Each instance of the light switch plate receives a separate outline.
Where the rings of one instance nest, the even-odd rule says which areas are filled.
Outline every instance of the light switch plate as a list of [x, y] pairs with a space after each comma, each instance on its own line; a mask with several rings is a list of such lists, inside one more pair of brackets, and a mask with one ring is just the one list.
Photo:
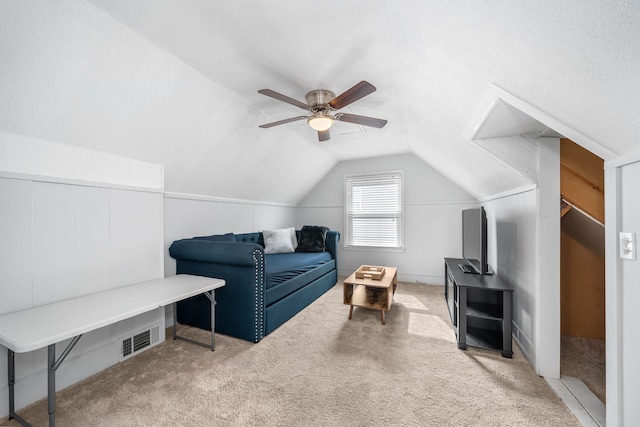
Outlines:
[[632, 260], [636, 261], [636, 246], [635, 233], [623, 232], [619, 232], [619, 250], [621, 259]]

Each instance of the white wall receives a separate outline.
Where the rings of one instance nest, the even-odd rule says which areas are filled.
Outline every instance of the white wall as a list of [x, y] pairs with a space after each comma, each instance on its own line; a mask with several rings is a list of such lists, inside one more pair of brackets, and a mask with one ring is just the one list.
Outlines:
[[560, 252], [560, 202], [561, 198], [560, 185], [560, 138], [540, 138], [538, 148], [538, 188], [536, 194], [536, 224], [537, 232], [536, 257], [537, 261], [535, 273], [536, 288], [536, 309], [535, 313], [536, 323], [535, 333], [536, 351], [534, 366], [538, 374], [547, 378], [560, 379], [560, 333], [561, 329]]
[[510, 283], [514, 290], [513, 301], [513, 336], [525, 356], [539, 375], [551, 378], [560, 378], [560, 296], [559, 275], [560, 255], [559, 251], [560, 215], [559, 138], [542, 138], [536, 142], [533, 163], [536, 167], [531, 171], [539, 179], [536, 187], [516, 193], [481, 201], [487, 211], [489, 263], [502, 278]]
[[[162, 167], [139, 163], [140, 169], [131, 168], [135, 161], [74, 149], [60, 149], [55, 144], [15, 135], [4, 134], [4, 139], [0, 139], [0, 242], [0, 314], [12, 312], [163, 276], [162, 229]], [[161, 340], [164, 339], [163, 311], [155, 310], [140, 316], [85, 334], [59, 369], [57, 377], [58, 390], [117, 363], [119, 356], [119, 338], [156, 323], [161, 324]], [[32, 352], [16, 354], [16, 408], [20, 408], [46, 396], [46, 348]], [[1, 368], [0, 373], [0, 417], [8, 415], [8, 388], [7, 369]], [[0, 351], [0, 367], [7, 367], [7, 350]], [[128, 188], [122, 184], [130, 171], [134, 187]], [[121, 172], [118, 185], [113, 185], [108, 178]], [[100, 175], [105, 182], [88, 182], [79, 178], [95, 178]], [[58, 356], [64, 350], [68, 341], [57, 345]], [[30, 146], [16, 150], [16, 141]], [[146, 185], [154, 188], [142, 189], [139, 185]], [[88, 170], [103, 171], [94, 175]], [[58, 164], [45, 166], [47, 161]], [[64, 150], [65, 156], [57, 156]]]
[[461, 257], [461, 210], [478, 205], [477, 201], [469, 194], [414, 155], [407, 154], [338, 163], [329, 173], [306, 197], [299, 206], [298, 213], [299, 225], [325, 225], [344, 234], [344, 176], [350, 174], [404, 170], [405, 250], [401, 252], [384, 250], [368, 251], [341, 248], [339, 252], [339, 274], [345, 276], [349, 275], [362, 264], [384, 265], [398, 267], [399, 280], [435, 284], [443, 284], [443, 257]]
[[525, 192], [488, 201], [482, 203], [487, 212], [488, 244], [488, 263], [501, 278], [509, 282], [514, 289], [513, 300], [513, 337], [527, 358], [535, 367], [535, 336], [536, 288], [536, 268], [537, 262], [536, 243], [537, 237], [536, 214], [536, 193], [534, 189]]
[[[621, 260], [618, 255], [618, 232], [634, 232], [637, 239], [640, 234], [640, 198], [638, 194], [638, 183], [640, 179], [640, 161], [636, 160], [611, 171], [613, 175], [608, 171], [606, 178], [612, 177], [616, 182], [613, 188], [617, 191], [613, 199], [617, 200], [618, 211], [616, 216], [607, 211], [607, 273], [607, 424], [628, 426], [635, 425], [640, 417], [640, 408], [637, 403], [640, 398], [640, 365], [637, 360], [640, 349], [637, 328], [638, 321], [637, 308], [640, 301], [640, 257], [636, 254], [636, 260]], [[607, 196], [610, 189], [608, 185]]]
[[0, 171], [6, 176], [10, 174], [20, 175], [25, 174], [30, 177], [41, 176], [46, 178], [55, 177], [57, 181], [70, 180], [74, 185], [79, 182], [100, 183], [104, 185], [134, 187], [163, 190], [164, 178], [164, 167], [162, 166], [93, 150], [81, 148], [0, 130]]

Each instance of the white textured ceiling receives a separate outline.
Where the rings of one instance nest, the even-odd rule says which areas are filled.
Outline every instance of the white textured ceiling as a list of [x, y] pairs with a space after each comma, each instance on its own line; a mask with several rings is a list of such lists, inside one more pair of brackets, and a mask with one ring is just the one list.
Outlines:
[[[317, 1], [281, 0], [273, 2], [188, 0], [90, 0], [67, 3], [11, 0], [1, 3], [0, 38], [4, 58], [0, 65], [0, 125], [2, 130], [164, 164], [168, 191], [297, 204], [338, 161], [412, 152], [480, 199], [531, 183], [531, 178], [497, 159], [480, 145], [462, 138], [487, 88], [494, 83], [546, 114], [587, 136], [616, 157], [640, 149], [640, 8], [626, 0], [505, 1], [331, 0]], [[307, 91], [323, 87], [339, 94], [362, 79], [375, 85], [378, 91], [350, 105], [348, 112], [387, 119], [390, 123], [382, 130], [337, 122], [330, 142], [319, 143], [314, 132], [302, 121], [262, 130], [257, 125], [300, 115], [300, 109], [256, 93], [265, 87], [302, 101]]]

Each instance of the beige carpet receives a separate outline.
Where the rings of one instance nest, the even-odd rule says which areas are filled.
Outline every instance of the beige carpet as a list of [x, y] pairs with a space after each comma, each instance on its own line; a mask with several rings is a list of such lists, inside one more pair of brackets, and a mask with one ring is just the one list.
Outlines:
[[581, 379], [584, 383], [602, 402], [606, 404], [606, 359], [605, 361], [606, 348], [605, 341], [578, 337], [561, 336], [561, 375], [577, 378]]
[[[59, 426], [374, 426], [579, 426], [578, 422], [544, 380], [536, 375], [517, 349], [513, 359], [502, 358], [499, 353], [473, 349], [462, 351], [457, 349], [445, 304], [442, 287], [400, 283], [385, 327], [380, 324], [379, 312], [355, 308], [352, 320], [347, 320], [349, 308], [342, 304], [342, 287], [341, 282], [313, 304], [259, 343], [253, 344], [217, 334], [216, 352], [181, 341], [168, 341], [58, 393], [57, 421]], [[46, 402], [42, 401], [18, 412], [37, 427], [47, 425]], [[206, 340], [207, 332], [184, 327], [182, 332]], [[18, 425], [5, 419], [0, 424]]]

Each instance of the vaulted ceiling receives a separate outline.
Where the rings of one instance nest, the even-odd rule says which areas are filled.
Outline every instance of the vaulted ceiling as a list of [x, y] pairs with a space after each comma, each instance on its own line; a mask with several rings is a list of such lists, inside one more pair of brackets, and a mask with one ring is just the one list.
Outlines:
[[[497, 86], [591, 140], [604, 160], [640, 150], [640, 5], [636, 0], [512, 1], [329, 0], [314, 2], [282, 0], [272, 2], [187, 0], [82, 0], [67, 2], [4, 0], [0, 6], [0, 131], [91, 149], [165, 165], [166, 191], [296, 204], [340, 161], [411, 152], [480, 199], [531, 183], [532, 178], [513, 167], [508, 158], [463, 134], [473, 123], [488, 87]], [[300, 115], [301, 109], [256, 93], [265, 87], [302, 101], [307, 91], [322, 88], [341, 93], [363, 79], [375, 85], [378, 91], [348, 106], [344, 112], [388, 119], [387, 127], [378, 129], [337, 122], [330, 141], [321, 142], [303, 120], [263, 130], [257, 125]], [[512, 129], [511, 134], [544, 132], [526, 122], [526, 130]]]

